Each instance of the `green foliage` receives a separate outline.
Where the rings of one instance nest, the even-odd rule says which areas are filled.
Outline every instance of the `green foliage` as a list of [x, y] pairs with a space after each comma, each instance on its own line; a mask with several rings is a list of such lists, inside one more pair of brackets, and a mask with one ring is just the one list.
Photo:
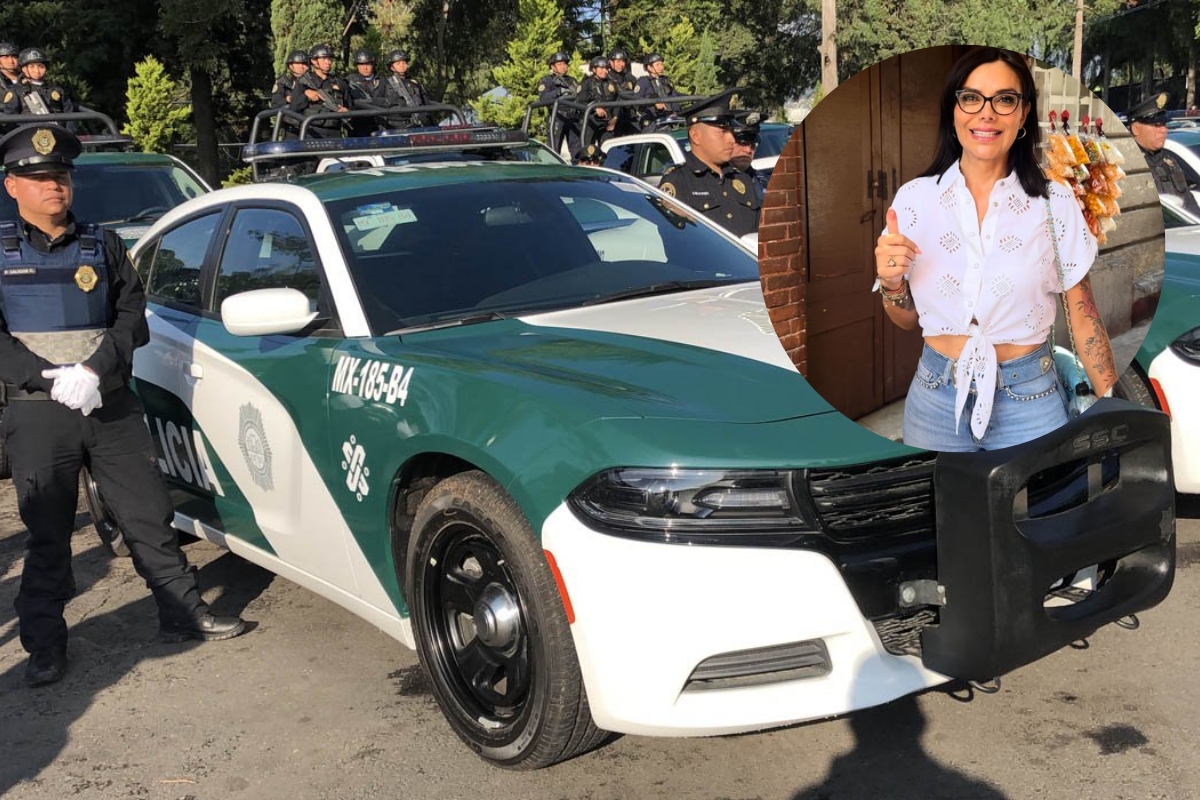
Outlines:
[[187, 122], [192, 109], [187, 105], [180, 106], [175, 103], [184, 94], [176, 83], [167, 73], [162, 63], [152, 56], [148, 56], [135, 66], [135, 76], [128, 82], [126, 114], [129, 120], [122, 131], [131, 137], [143, 152], [165, 153], [176, 138], [188, 128]]
[[522, 122], [526, 106], [538, 98], [537, 85], [549, 72], [545, 60], [561, 47], [561, 35], [564, 19], [562, 10], [555, 0], [519, 0], [517, 25], [512, 38], [507, 45], [507, 60], [492, 71], [495, 82], [509, 94], [500, 100], [487, 96], [482, 96], [471, 103], [476, 113], [483, 119], [508, 127], [516, 127]]
[[272, 39], [274, 43], [273, 62], [276, 75], [284, 71], [288, 54], [297, 49], [307, 51], [320, 44], [326, 44], [340, 52], [343, 19], [345, 12], [343, 5], [339, 0], [271, 0], [270, 14]]
[[249, 184], [253, 183], [253, 169], [251, 165], [233, 170], [221, 184], [221, 188], [228, 188], [234, 186]]
[[[414, 3], [409, 0], [368, 0], [368, 10], [369, 24], [361, 34], [351, 37], [351, 51], [364, 47], [371, 50], [379, 60], [388, 52], [394, 49], [404, 49], [411, 32], [414, 16]], [[381, 72], [386, 71], [387, 65], [379, 61], [376, 68]]]

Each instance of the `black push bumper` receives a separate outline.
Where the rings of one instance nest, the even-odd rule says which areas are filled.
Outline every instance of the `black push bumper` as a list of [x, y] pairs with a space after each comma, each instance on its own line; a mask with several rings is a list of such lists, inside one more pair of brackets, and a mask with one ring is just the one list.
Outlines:
[[[946, 592], [938, 623], [922, 632], [922, 660], [928, 668], [954, 678], [984, 681], [1036, 660], [1123, 617], [1159, 604], [1171, 590], [1175, 568], [1175, 514], [1168, 417], [1124, 401], [1103, 399], [1080, 418], [1029, 444], [988, 453], [940, 454], [935, 469], [938, 581]], [[1073, 573], [1100, 564], [1102, 579], [1095, 591], [1071, 605], [1051, 606], [1045, 602], [1051, 587]]]

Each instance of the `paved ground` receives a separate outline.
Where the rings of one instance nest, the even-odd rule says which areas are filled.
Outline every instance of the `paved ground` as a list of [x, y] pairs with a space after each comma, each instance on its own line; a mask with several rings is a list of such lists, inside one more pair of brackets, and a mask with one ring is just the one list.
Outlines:
[[24, 662], [11, 609], [22, 563], [23, 529], [8, 482], [0, 485], [0, 795], [8, 800], [136, 797], [168, 800], [398, 798], [783, 798], [814, 800], [898, 798], [1093, 798], [1141, 800], [1200, 798], [1200, 724], [1196, 719], [1200, 687], [1200, 502], [1181, 505], [1181, 561], [1175, 590], [1164, 605], [1144, 615], [1140, 632], [1106, 629], [1093, 637], [1088, 650], [1067, 650], [1006, 677], [1002, 693], [969, 701], [937, 691], [844, 719], [759, 734], [696, 740], [623, 737], [572, 762], [533, 774], [503, 772], [487, 766], [461, 746], [433, 704], [413, 654], [342, 609], [203, 542], [189, 546], [206, 592], [218, 611], [243, 613], [258, 626], [239, 640], [198, 646], [156, 644], [153, 607], [128, 562], [110, 559], [81, 513], [75, 543], [79, 596], [67, 608], [72, 630], [72, 668], [63, 684], [31, 692], [20, 682]]

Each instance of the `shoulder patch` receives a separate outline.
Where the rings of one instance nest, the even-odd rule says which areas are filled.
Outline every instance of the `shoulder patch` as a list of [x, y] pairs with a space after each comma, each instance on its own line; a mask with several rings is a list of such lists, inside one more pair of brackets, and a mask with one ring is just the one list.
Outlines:
[[634, 93], [640, 93], [642, 89], [642, 85], [640, 83], [636, 85], [634, 89]]
[[675, 186], [671, 183], [667, 183], [663, 182], [665, 183], [660, 183], [660, 190], [672, 197], [677, 197], [677, 191]]
[[544, 92], [547, 88], [545, 83], [541, 83], [538, 87], [538, 91], [540, 92]]
[[5, 94], [3, 102], [8, 103], [13, 99], [14, 95], [13, 91], [9, 91]]
[[52, 100], [57, 101], [61, 99], [61, 93], [57, 90], [53, 90], [50, 95]]

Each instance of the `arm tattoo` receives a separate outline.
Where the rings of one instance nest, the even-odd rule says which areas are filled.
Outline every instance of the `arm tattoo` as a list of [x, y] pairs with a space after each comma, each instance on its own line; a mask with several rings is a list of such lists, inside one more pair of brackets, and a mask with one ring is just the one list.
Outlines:
[[1086, 336], [1081, 353], [1081, 359], [1088, 363], [1099, 376], [1116, 378], [1116, 370], [1111, 345], [1092, 291], [1089, 277], [1085, 277], [1078, 285], [1080, 290], [1080, 297], [1076, 304], [1079, 311], [1091, 326], [1090, 335]]

